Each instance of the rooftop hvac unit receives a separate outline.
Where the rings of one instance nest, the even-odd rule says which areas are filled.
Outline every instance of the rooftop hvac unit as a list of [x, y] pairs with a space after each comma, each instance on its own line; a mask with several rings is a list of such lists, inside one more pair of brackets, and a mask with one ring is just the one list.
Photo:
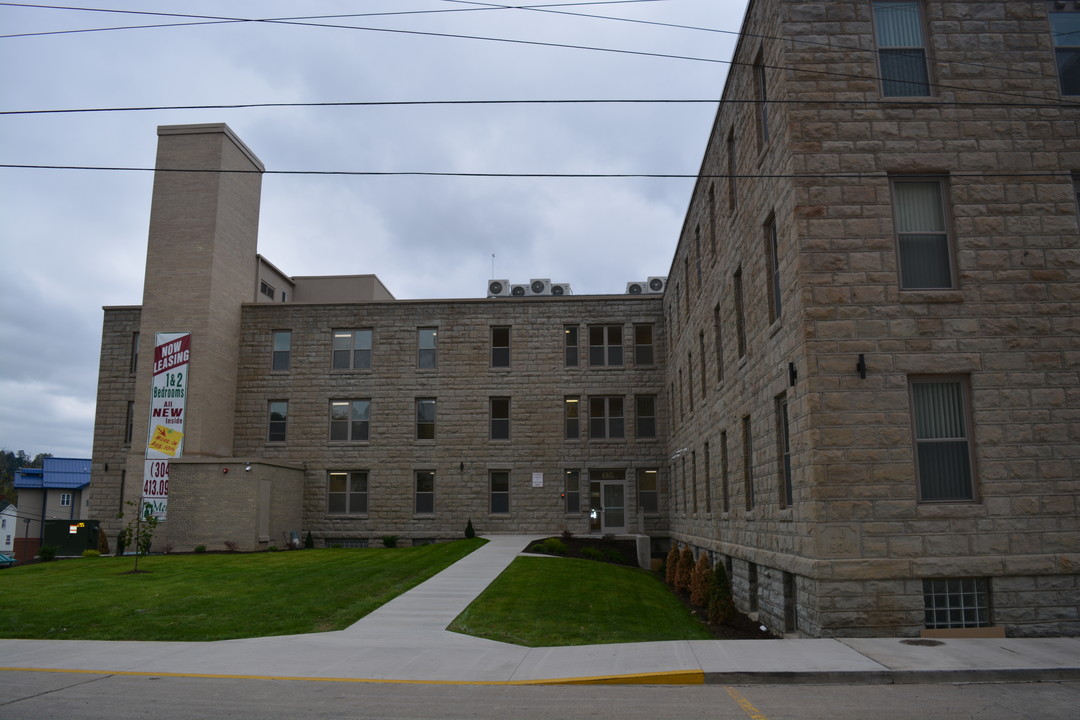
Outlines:
[[647, 278], [647, 292], [652, 293], [662, 293], [665, 291], [667, 283], [667, 276], [659, 277], [653, 277]]
[[511, 295], [511, 286], [509, 280], [503, 279], [491, 279], [488, 283], [487, 297], [505, 297]]
[[522, 297], [528, 295], [528, 286], [521, 284], [515, 284], [510, 286], [511, 288], [510, 295], [516, 297]]
[[529, 285], [529, 294], [534, 296], [539, 295], [552, 295], [552, 284], [550, 279], [531, 279]]
[[556, 283], [551, 285], [551, 295], [556, 296], [571, 295], [572, 292], [569, 284], [563, 283]]
[[643, 294], [647, 292], [648, 284], [644, 281], [636, 281], [634, 282], [628, 282], [626, 286], [626, 294], [637, 295]]

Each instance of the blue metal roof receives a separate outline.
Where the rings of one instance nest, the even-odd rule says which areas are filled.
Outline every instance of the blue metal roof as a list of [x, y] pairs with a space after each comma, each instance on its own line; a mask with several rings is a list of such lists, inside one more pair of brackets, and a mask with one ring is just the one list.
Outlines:
[[43, 458], [43, 468], [22, 468], [16, 472], [15, 483], [15, 488], [38, 489], [45, 488], [80, 489], [90, 484], [91, 459], [65, 458]]

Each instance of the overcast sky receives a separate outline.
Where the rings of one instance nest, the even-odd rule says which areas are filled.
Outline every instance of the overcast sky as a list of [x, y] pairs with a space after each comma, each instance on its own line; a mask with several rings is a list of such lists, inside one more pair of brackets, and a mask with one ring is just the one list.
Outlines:
[[[742, 0], [672, 0], [547, 4], [546, 12], [448, 0], [160, 1], [108, 0], [107, 9], [258, 19], [356, 13], [364, 16], [278, 22], [221, 22], [125, 13], [0, 6], [0, 111], [330, 102], [616, 99], [718, 100], [746, 3]], [[688, 179], [266, 175], [263, 185], [259, 251], [288, 275], [377, 274], [398, 299], [483, 297], [490, 277], [522, 283], [536, 277], [570, 284], [575, 294], [623, 293], [627, 282], [667, 274], [694, 181]], [[429, 106], [225, 108], [0, 115], [0, 164], [152, 168], [159, 125], [226, 122], [270, 170], [542, 174], [693, 174], [698, 171], [716, 106], [709, 104], [444, 104]], [[73, 457], [90, 457], [103, 306], [141, 304], [152, 173], [0, 168], [0, 224], [6, 277], [0, 287], [0, 448]], [[57, 33], [63, 31], [163, 24], [169, 27]]]

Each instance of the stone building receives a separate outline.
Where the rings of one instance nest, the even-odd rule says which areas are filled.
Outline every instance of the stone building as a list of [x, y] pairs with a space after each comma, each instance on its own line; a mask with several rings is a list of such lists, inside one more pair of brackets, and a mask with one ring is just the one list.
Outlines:
[[[1080, 23], [1076, 4], [751, 0], [747, 15], [663, 292], [599, 296], [547, 294], [433, 301], [396, 300], [375, 277], [292, 278], [256, 253], [260, 162], [225, 125], [161, 127], [143, 304], [105, 310], [90, 515], [106, 519], [154, 482], [146, 446], [152, 409], [186, 414], [180, 449], [168, 459], [167, 544], [267, 548], [309, 530], [319, 545], [362, 545], [392, 534], [413, 543], [458, 537], [470, 519], [480, 532], [632, 533], [689, 546], [728, 567], [737, 605], [777, 632], [818, 636], [913, 635], [925, 630], [1001, 627], [1010, 635], [1076, 634], [1080, 628], [1078, 485], [1080, 474], [1080, 258], [1076, 193], [1079, 48], [1067, 40]], [[155, 334], [190, 332], [190, 381], [183, 410], [157, 408], [154, 382]]]

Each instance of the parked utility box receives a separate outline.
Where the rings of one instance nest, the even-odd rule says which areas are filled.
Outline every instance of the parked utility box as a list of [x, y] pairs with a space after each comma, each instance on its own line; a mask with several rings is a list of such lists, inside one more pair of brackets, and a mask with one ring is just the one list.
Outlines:
[[81, 556], [84, 550], [98, 550], [99, 520], [56, 520], [44, 520], [44, 536], [42, 544], [46, 546], [56, 546], [56, 556]]

